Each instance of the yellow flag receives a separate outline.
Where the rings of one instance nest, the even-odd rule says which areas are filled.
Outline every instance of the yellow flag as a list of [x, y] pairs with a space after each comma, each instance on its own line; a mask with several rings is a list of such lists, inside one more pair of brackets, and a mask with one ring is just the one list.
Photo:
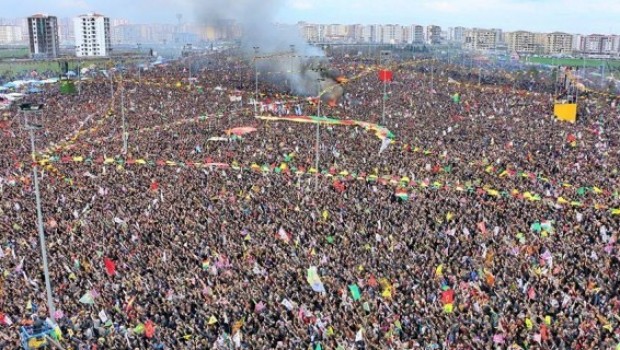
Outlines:
[[443, 308], [443, 309], [445, 313], [449, 313], [453, 312], [453, 304], [451, 303], [447, 304], [445, 304]]
[[558, 197], [557, 200], [558, 203], [561, 204], [565, 204], [570, 203], [567, 200], [562, 197]]
[[441, 277], [443, 276], [443, 264], [441, 264], [437, 266], [435, 273], [436, 276]]
[[498, 197], [501, 194], [496, 190], [490, 189], [486, 191], [488, 192], [487, 193], [492, 196]]
[[213, 325], [217, 323], [218, 321], [215, 316], [211, 315], [213, 316], [210, 316], [208, 323], [208, 325]]
[[454, 217], [454, 216], [455, 215], [450, 212], [449, 211], [446, 215], [446, 220], [449, 221]]
[[529, 330], [531, 330], [533, 328], [533, 324], [531, 320], [528, 318], [525, 319], [526, 328]]
[[329, 218], [329, 214], [325, 209], [322, 213], [322, 216], [324, 220], [327, 220]]
[[550, 325], [551, 325], [551, 316], [547, 315], [546, 314], [544, 321], [545, 319], [545, 324]]
[[603, 192], [601, 189], [595, 186], [595, 187], [592, 188], [593, 192], [597, 194], [599, 194]]

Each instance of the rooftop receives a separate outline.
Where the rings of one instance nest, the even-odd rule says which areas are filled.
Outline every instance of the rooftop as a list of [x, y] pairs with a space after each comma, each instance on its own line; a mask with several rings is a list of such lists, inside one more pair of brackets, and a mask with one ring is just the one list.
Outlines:
[[105, 17], [104, 15], [96, 13], [86, 13], [88, 14], [84, 14], [77, 17], [79, 18], [86, 17], [97, 17], [95, 18], [101, 17]]

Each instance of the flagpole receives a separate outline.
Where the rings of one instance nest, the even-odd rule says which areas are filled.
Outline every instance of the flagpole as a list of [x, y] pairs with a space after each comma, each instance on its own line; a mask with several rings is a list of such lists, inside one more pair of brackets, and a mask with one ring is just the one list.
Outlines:
[[387, 84], [386, 83], [386, 79], [383, 79], [383, 87], [382, 106], [382, 124], [385, 125], [385, 112], [386, 94], [386, 88]]

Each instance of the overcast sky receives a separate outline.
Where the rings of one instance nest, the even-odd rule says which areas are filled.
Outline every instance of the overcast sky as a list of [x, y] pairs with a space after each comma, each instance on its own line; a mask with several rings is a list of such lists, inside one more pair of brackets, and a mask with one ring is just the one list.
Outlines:
[[[300, 20], [317, 23], [368, 24], [436, 24], [444, 27], [455, 26], [490, 28], [500, 28], [506, 30], [525, 30], [546, 32], [557, 31], [588, 34], [592, 33], [611, 34], [620, 34], [620, 0], [272, 0], [281, 4], [273, 14], [273, 20], [286, 23], [295, 23]], [[189, 0], [0, 0], [4, 4], [0, 17], [9, 18], [25, 17], [32, 14], [41, 12], [55, 15], [59, 17], [70, 17], [87, 12], [95, 11], [110, 17], [126, 19], [134, 23], [176, 23], [176, 13], [182, 13], [184, 22], [194, 22], [197, 18]], [[256, 6], [270, 0], [255, 0]], [[192, 0], [206, 2], [210, 0]]]

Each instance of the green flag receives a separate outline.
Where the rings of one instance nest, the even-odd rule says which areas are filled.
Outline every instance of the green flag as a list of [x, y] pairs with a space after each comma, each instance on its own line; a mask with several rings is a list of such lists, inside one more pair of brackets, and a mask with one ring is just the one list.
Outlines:
[[361, 294], [359, 288], [356, 284], [353, 284], [348, 286], [355, 302], [361, 298]]
[[370, 312], [370, 307], [368, 302], [364, 302], [363, 304], [363, 308], [366, 312]]
[[452, 97], [453, 102], [458, 104], [459, 102], [460, 104], [460, 95], [457, 93], [455, 93]]

